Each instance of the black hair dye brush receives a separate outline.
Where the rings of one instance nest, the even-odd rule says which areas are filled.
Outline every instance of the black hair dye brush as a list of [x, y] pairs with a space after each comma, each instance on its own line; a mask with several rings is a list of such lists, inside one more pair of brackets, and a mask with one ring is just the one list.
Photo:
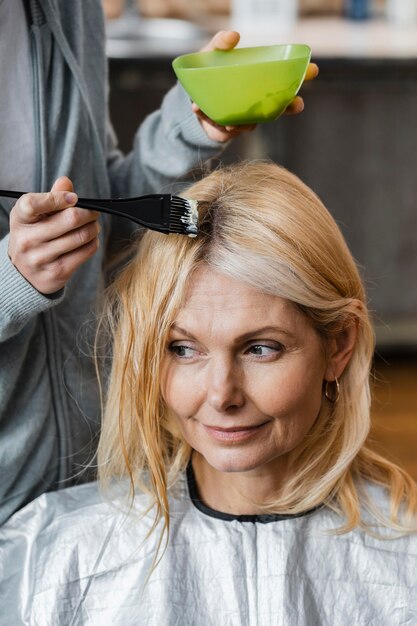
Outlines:
[[[79, 197], [75, 206], [130, 219], [146, 228], [167, 234], [174, 233], [196, 237], [198, 230], [198, 218], [197, 201], [167, 194], [151, 194], [148, 195], [130, 198], [103, 199], [83, 198]], [[19, 198], [27, 192], [6, 190], [0, 190], [0, 197]]]

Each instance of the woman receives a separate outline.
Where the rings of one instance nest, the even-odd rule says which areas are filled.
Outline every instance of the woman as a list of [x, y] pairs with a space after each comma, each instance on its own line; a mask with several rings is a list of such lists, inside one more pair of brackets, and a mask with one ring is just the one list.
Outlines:
[[417, 489], [410, 476], [375, 453], [366, 444], [369, 427], [369, 373], [373, 350], [373, 336], [359, 273], [335, 223], [317, 197], [293, 175], [273, 164], [257, 163], [217, 171], [189, 189], [187, 195], [199, 201], [200, 233], [196, 239], [145, 233], [136, 257], [118, 278], [109, 295], [110, 326], [115, 343], [98, 458], [99, 477], [108, 490], [100, 497], [94, 484], [43, 496], [15, 516], [4, 529], [6, 583], [2, 602], [13, 623], [55, 624], [318, 625], [387, 625], [413, 623], [417, 616]]

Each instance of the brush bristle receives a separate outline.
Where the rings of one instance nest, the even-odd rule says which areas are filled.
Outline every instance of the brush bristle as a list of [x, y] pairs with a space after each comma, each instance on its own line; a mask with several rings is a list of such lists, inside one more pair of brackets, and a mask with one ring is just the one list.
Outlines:
[[183, 198], [176, 196], [172, 196], [171, 199], [170, 222], [169, 230], [174, 233], [185, 234], [191, 237], [196, 237], [198, 233], [198, 202], [195, 200]]

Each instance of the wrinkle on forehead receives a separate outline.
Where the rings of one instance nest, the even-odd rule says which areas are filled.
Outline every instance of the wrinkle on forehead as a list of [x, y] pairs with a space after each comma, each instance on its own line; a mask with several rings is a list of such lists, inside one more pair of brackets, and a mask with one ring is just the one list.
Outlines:
[[[283, 309], [288, 307], [293, 308], [293, 304], [285, 299], [265, 293], [252, 287], [246, 283], [227, 276], [207, 267], [202, 267], [194, 275], [187, 290], [184, 305], [184, 307], [200, 309], [208, 306], [216, 308], [249, 308], [269, 308], [273, 302], [276, 306], [280, 302]], [[250, 298], [254, 302], [249, 302]]]
[[293, 303], [280, 297], [263, 293], [246, 284], [209, 268], [205, 267], [196, 272], [189, 286], [183, 307], [179, 311], [174, 327], [181, 327], [190, 333], [203, 331], [203, 327], [220, 330], [238, 335], [250, 334], [260, 328], [269, 326], [288, 334], [304, 334], [307, 319]]

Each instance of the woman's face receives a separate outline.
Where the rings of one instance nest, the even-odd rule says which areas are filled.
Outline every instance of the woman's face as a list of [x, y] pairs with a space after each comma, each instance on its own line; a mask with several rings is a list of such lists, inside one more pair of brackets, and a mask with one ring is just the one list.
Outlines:
[[322, 400], [322, 386], [327, 370], [324, 346], [308, 318], [289, 301], [275, 296], [265, 295], [241, 282], [204, 268], [197, 272], [190, 286], [185, 303], [174, 323], [169, 339], [163, 373], [163, 394], [165, 401], [176, 417], [184, 438], [212, 468], [222, 472], [241, 472], [270, 467], [273, 471], [285, 466], [285, 456], [302, 441], [316, 420]]

